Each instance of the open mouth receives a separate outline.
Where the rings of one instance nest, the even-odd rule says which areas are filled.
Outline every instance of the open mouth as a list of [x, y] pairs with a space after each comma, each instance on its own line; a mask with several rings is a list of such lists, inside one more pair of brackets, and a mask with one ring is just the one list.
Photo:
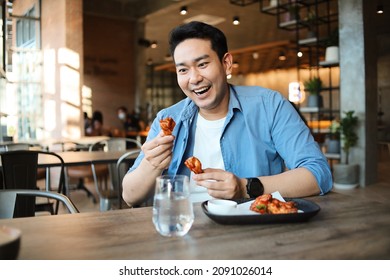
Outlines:
[[194, 93], [199, 96], [200, 95], [201, 95], [207, 92], [211, 87], [210, 86], [208, 87], [204, 87], [197, 89], [193, 90]]

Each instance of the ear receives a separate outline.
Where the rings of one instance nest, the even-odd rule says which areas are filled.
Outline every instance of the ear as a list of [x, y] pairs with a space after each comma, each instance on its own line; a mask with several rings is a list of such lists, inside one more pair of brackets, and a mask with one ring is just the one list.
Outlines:
[[233, 59], [232, 55], [230, 53], [226, 53], [223, 58], [222, 62], [224, 66], [225, 70], [225, 72], [226, 76], [232, 73], [232, 69]]

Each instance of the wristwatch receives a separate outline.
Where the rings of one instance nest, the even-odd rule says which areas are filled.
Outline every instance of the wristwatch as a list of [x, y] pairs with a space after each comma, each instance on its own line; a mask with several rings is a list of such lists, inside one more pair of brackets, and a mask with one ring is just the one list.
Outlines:
[[254, 177], [255, 178], [245, 178], [247, 179], [247, 183], [246, 186], [247, 192], [250, 197], [251, 198], [255, 198], [264, 194], [264, 187], [260, 180], [258, 178]]

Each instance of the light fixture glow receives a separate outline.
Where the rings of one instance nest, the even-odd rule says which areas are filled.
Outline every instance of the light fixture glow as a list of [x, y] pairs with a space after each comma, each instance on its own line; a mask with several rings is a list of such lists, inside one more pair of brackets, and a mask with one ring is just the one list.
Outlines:
[[286, 56], [282, 50], [279, 54], [278, 60], [279, 59], [281, 61], [285, 61], [286, 60]]
[[181, 7], [180, 11], [180, 15], [186, 15], [187, 13], [187, 8], [188, 7], [185, 6]]
[[238, 16], [234, 16], [236, 17], [233, 17], [233, 23], [232, 21], [233, 25], [239, 25], [240, 23], [239, 17]]
[[303, 55], [303, 54], [300, 50], [297, 54], [298, 57], [302, 57]]
[[305, 92], [303, 91], [301, 91], [301, 83], [299, 82], [290, 82], [289, 85], [289, 98], [288, 96], [289, 101], [293, 102], [294, 103], [302, 103], [305, 99]]
[[377, 5], [377, 14], [383, 14], [384, 12], [383, 5]]
[[152, 41], [150, 46], [153, 50], [154, 49], [158, 47], [157, 41]]

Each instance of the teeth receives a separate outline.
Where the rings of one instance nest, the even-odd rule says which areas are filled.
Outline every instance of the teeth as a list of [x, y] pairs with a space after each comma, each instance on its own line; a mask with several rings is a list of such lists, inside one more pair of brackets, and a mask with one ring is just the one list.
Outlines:
[[199, 95], [199, 94], [203, 94], [205, 92], [210, 88], [208, 87], [204, 87], [199, 89], [193, 90], [194, 92], [195, 93]]

